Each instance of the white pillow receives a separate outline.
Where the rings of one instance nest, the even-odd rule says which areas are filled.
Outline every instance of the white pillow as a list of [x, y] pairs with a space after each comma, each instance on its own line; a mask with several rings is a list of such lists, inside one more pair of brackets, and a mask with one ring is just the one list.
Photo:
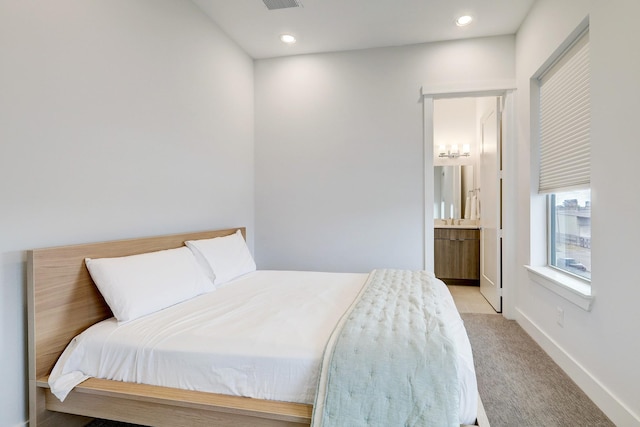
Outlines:
[[196, 258], [200, 260], [209, 278], [213, 278], [215, 285], [220, 285], [242, 275], [256, 270], [256, 265], [243, 237], [240, 230], [231, 235], [209, 239], [185, 241], [186, 246], [193, 251]]
[[165, 308], [214, 289], [213, 285], [203, 272], [191, 251], [185, 247], [122, 257], [94, 259], [86, 258], [85, 263], [92, 278], [117, 320], [124, 323]]

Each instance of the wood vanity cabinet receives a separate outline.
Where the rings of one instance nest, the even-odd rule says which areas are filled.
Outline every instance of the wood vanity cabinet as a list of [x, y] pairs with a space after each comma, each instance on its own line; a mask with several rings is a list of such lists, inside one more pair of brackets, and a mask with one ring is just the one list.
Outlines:
[[435, 275], [449, 285], [470, 285], [479, 286], [480, 272], [480, 229], [445, 228], [434, 228], [434, 251]]

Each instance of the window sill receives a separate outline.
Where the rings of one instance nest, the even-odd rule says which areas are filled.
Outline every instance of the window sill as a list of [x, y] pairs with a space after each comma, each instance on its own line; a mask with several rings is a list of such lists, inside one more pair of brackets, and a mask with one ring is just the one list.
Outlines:
[[535, 267], [526, 265], [525, 268], [528, 270], [530, 278], [536, 283], [550, 290], [586, 311], [590, 311], [594, 300], [590, 285], [581, 280], [562, 273], [552, 268], [544, 266]]

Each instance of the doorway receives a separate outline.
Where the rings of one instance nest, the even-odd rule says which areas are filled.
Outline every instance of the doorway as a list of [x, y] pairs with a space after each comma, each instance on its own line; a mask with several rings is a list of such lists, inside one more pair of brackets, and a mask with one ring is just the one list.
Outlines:
[[[490, 92], [447, 93], [424, 95], [425, 177], [425, 268], [433, 272], [433, 242], [435, 219], [441, 227], [443, 218], [438, 218], [434, 185], [434, 168], [444, 165], [473, 165], [474, 175], [472, 188], [457, 196], [462, 201], [460, 207], [447, 208], [446, 212], [456, 212], [446, 219], [453, 219], [454, 226], [463, 225], [477, 226], [480, 231], [480, 292], [498, 313], [503, 311], [503, 233], [504, 169], [505, 135], [509, 136], [507, 128], [513, 114], [512, 107], [505, 109], [505, 105], [514, 103], [512, 90], [499, 90]], [[470, 139], [469, 124], [460, 122], [452, 115], [443, 120], [439, 103], [461, 114], [474, 106], [473, 132]], [[439, 129], [443, 122], [455, 130]], [[469, 216], [469, 203], [471, 199], [474, 212]], [[460, 137], [461, 129], [467, 129], [466, 137]]]

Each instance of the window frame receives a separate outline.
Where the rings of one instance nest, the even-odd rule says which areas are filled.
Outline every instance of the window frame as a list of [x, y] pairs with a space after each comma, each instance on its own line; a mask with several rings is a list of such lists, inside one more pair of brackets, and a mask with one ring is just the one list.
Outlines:
[[[531, 236], [531, 265], [525, 265], [530, 281], [556, 294], [586, 311], [590, 311], [593, 305], [594, 299], [591, 282], [568, 271], [551, 266], [549, 253], [551, 249], [550, 240], [552, 224], [550, 220], [551, 210], [549, 205], [550, 201], [549, 195], [571, 190], [571, 188], [555, 188], [544, 192], [536, 191], [531, 194], [532, 208], [541, 215], [531, 215], [530, 230], [534, 232]], [[540, 77], [547, 73], [585, 33], [590, 32], [588, 15], [567, 37], [540, 67], [530, 80], [531, 136], [532, 148], [534, 143], [540, 147]], [[540, 174], [540, 164], [538, 164], [536, 173]], [[591, 190], [590, 183], [583, 188]], [[539, 190], [539, 174], [537, 186]], [[536, 162], [540, 162], [539, 156]]]

